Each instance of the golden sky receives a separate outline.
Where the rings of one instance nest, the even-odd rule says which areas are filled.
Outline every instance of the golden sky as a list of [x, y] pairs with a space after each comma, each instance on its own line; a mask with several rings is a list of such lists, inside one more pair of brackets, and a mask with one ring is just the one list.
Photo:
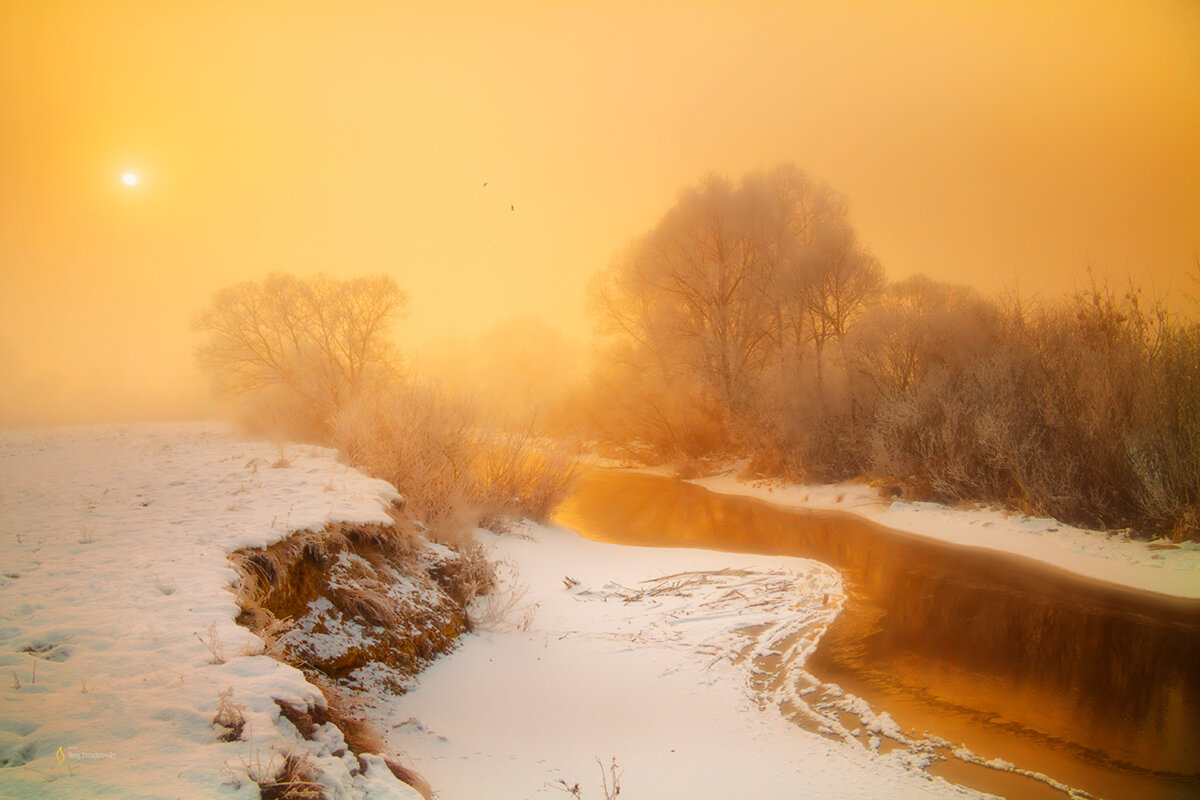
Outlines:
[[[1200, 248], [1200, 3], [1184, 0], [606, 3], [211, 2], [0, 1], [0, 422], [186, 415], [201, 412], [189, 319], [218, 288], [271, 272], [393, 275], [411, 295], [411, 315], [400, 331], [403, 341], [476, 335], [508, 317], [535, 314], [573, 334], [586, 335], [584, 286], [629, 240], [653, 226], [681, 188], [713, 170], [733, 176], [789, 160], [848, 195], [857, 229], [894, 279], [916, 272], [985, 289], [1055, 294], [1079, 286], [1085, 265], [1161, 292], [1178, 288]], [[125, 170], [140, 174], [136, 188], [121, 184]]]

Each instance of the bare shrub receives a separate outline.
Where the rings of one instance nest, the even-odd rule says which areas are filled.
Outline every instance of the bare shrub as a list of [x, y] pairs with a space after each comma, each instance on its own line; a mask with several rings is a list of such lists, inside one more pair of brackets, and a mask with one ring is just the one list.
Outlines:
[[1003, 311], [1002, 334], [991, 348], [914, 373], [912, 382], [894, 386], [879, 402], [872, 425], [870, 470], [878, 477], [895, 478], [913, 491], [946, 500], [990, 500], [1069, 521], [1100, 526], [1137, 526], [1144, 532], [1196, 537], [1200, 456], [1200, 365], [1200, 337], [1195, 326], [1173, 322], [1157, 304], [1146, 308], [1135, 289], [1119, 295], [1107, 287], [1094, 285], [1068, 302], [1031, 308], [1014, 306]]
[[520, 429], [494, 431], [478, 444], [478, 452], [472, 466], [478, 492], [483, 496], [483, 509], [500, 509], [500, 515], [485, 516], [481, 521], [486, 527], [496, 529], [503, 526], [505, 518], [524, 517], [539, 522], [546, 521], [565, 496], [577, 472], [578, 458], [558, 442], [535, 435], [532, 424]]
[[738, 449], [751, 457], [750, 473], [780, 477], [792, 480], [840, 480], [861, 472], [868, 414], [857, 387], [840, 367], [834, 369], [827, 365], [821, 383], [816, 382], [814, 364], [795, 368], [795, 372], [763, 376], [752, 412], [735, 429]]
[[600, 759], [596, 758], [597, 763], [600, 769], [602, 781], [601, 787], [604, 794], [605, 800], [615, 800], [620, 794], [620, 779], [623, 775], [623, 771], [618, 768], [617, 762], [615, 757], [613, 757], [607, 769]]
[[476, 437], [473, 427], [473, 412], [467, 404], [431, 386], [393, 386], [389, 392], [357, 398], [340, 411], [334, 421], [332, 443], [350, 463], [390, 482], [405, 495], [408, 506], [419, 518], [428, 523], [460, 513], [473, 493], [471, 469]]
[[1031, 303], [989, 300], [970, 288], [948, 286], [917, 276], [883, 287], [879, 266], [857, 242], [842, 199], [789, 166], [745, 177], [739, 185], [714, 177], [685, 192], [656, 228], [635, 243], [594, 282], [591, 295], [608, 341], [604, 361], [594, 380], [593, 429], [638, 461], [674, 460], [683, 474], [698, 474], [713, 457], [750, 456], [747, 475], [833, 481], [861, 475], [924, 497], [948, 501], [987, 501], [1094, 527], [1135, 527], [1143, 534], [1200, 538], [1200, 323], [1172, 316], [1133, 287], [1120, 292], [1096, 281], [1065, 301]]
[[[619, 768], [614, 757], [608, 767], [597, 757], [596, 761], [601, 773], [601, 790], [605, 800], [615, 800], [621, 794], [620, 780], [624, 771]], [[562, 778], [554, 782], [546, 784], [547, 786], [580, 799], [583, 795], [583, 788], [579, 782], [572, 784]]]
[[433, 386], [408, 384], [381, 395], [359, 397], [334, 418], [333, 442], [349, 462], [392, 483], [406, 496], [408, 509], [424, 524], [427, 538], [455, 549], [460, 559], [446, 579], [447, 592], [464, 607], [492, 588], [496, 578], [487, 552], [474, 537], [476, 526], [483, 525], [499, 532], [508, 528], [511, 520], [525, 517], [544, 522], [566, 495], [577, 469], [578, 457], [556, 442], [536, 435], [531, 425], [518, 429], [490, 428], [474, 424], [477, 416], [470, 404]]
[[218, 705], [212, 723], [227, 730], [218, 737], [221, 741], [235, 741], [240, 740], [246, 724], [245, 713], [245, 705], [234, 703], [232, 686], [220, 692], [218, 696]]
[[316, 781], [317, 770], [306, 753], [290, 752], [281, 756], [273, 752], [265, 763], [256, 750], [244, 763], [248, 775], [259, 786], [262, 800], [322, 800], [325, 795], [323, 786]]
[[537, 606], [525, 601], [529, 586], [519, 581], [519, 567], [513, 561], [502, 561], [493, 565], [495, 579], [490, 591], [476, 599], [468, 613], [472, 628], [476, 630], [505, 631], [526, 631], [532, 623]]
[[1173, 539], [1200, 539], [1200, 325], [1170, 327], [1166, 330], [1155, 355], [1157, 364], [1137, 401], [1136, 417], [1142, 423], [1128, 436], [1128, 455], [1135, 480], [1133, 496], [1142, 514]]
[[592, 377], [590, 400], [585, 406], [591, 429], [613, 448], [615, 455], [644, 463], [667, 459], [695, 459], [720, 452], [728, 446], [728, 421], [724, 412], [703, 389], [699, 382], [673, 365], [644, 353], [619, 346], [609, 351], [603, 369]]
[[476, 410], [465, 399], [452, 397], [435, 386], [410, 384], [393, 387], [391, 391], [357, 399], [336, 416], [332, 441], [348, 461], [394, 484], [406, 497], [413, 512], [434, 531], [467, 531], [482, 523], [494, 528], [504, 528], [507, 519], [524, 516], [543, 522], [567, 493], [576, 470], [577, 458], [556, 442], [536, 436], [531, 426], [515, 431], [478, 426]]
[[217, 623], [214, 621], [206, 628], [207, 638], [201, 636], [198, 632], [195, 634], [198, 640], [209, 650], [210, 656], [210, 663], [217, 665], [224, 664], [226, 660], [221, 640], [217, 631]]

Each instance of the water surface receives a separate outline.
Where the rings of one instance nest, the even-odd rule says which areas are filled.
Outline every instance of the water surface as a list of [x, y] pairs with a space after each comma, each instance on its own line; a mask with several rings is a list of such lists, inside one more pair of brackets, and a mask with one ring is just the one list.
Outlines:
[[[677, 546], [809, 557], [840, 570], [848, 597], [842, 613], [826, 634], [807, 668], [817, 677], [859, 695], [910, 731], [927, 732], [967, 746], [985, 758], [999, 757], [1100, 797], [1151, 799], [1200, 798], [1200, 603], [1121, 588], [1080, 577], [1024, 557], [943, 543], [890, 529], [846, 513], [785, 508], [750, 498], [722, 495], [676, 479], [631, 472], [599, 470], [585, 474], [555, 519], [592, 539], [629, 545]], [[930, 772], [1014, 798], [1058, 794], [1038, 782], [949, 761]]]

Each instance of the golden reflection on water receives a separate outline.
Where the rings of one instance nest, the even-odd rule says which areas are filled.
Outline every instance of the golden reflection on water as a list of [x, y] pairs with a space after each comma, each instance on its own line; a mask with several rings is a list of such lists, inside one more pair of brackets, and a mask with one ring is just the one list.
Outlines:
[[628, 472], [594, 471], [584, 476], [555, 519], [594, 540], [645, 546], [682, 546], [816, 558], [842, 571], [848, 602], [807, 666], [815, 675], [863, 697], [909, 730], [924, 731], [966, 745], [985, 758], [1000, 757], [1101, 797], [1176, 798], [1200, 795], [1200, 604], [1103, 585], [1024, 558], [943, 544], [879, 526], [849, 514], [787, 509], [752, 499], [718, 495], [674, 479]]

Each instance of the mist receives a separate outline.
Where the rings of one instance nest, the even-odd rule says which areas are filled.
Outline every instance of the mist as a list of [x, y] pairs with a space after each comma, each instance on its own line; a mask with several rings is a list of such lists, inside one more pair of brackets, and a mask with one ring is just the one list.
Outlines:
[[1117, 282], [1129, 275], [1154, 294], [1176, 297], [1200, 241], [1200, 55], [1200, 14], [1193, 3], [912, 4], [868, 3], [849, 8], [816, 4], [518, 4], [363, 5], [354, 14], [308, 5], [278, 16], [263, 4], [231, 4], [199, 9], [130, 2], [8, 4], [1, 10], [0, 193], [0, 423], [10, 424], [208, 416], [216, 410], [193, 361], [192, 318], [220, 288], [271, 274], [391, 275], [411, 297], [410, 314], [396, 331], [402, 346], [458, 337], [472, 342], [508, 318], [535, 317], [580, 343], [590, 336], [585, 287], [634, 239], [652, 227], [681, 191], [710, 171], [732, 176], [790, 161], [845, 194], [857, 233], [894, 280], [916, 273], [986, 291], [1054, 296], [1082, 288], [1086, 266]]
[[0, 664], [0, 795], [76, 797], [691, 797], [1198, 797], [1200, 741], [1200, 118], [1200, 4], [1194, 0], [448, 0], [0, 1]]

